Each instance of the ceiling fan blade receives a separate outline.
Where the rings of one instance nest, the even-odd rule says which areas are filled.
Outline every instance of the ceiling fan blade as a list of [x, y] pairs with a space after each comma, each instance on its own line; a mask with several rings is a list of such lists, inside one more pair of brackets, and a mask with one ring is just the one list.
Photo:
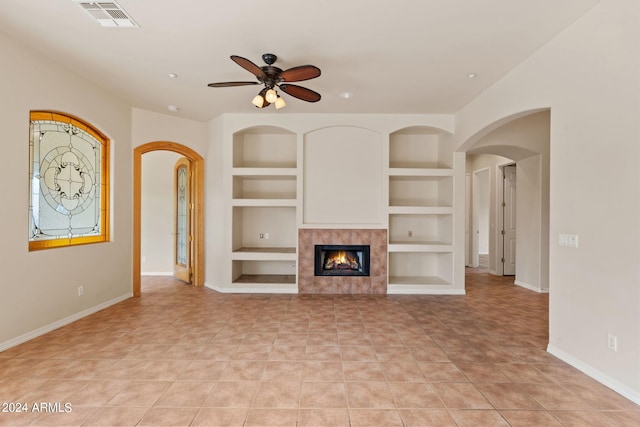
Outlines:
[[299, 99], [309, 102], [316, 102], [321, 99], [321, 95], [314, 91], [300, 86], [288, 84], [283, 84], [278, 86], [281, 90], [290, 95]]
[[318, 67], [311, 65], [303, 65], [288, 69], [282, 72], [279, 77], [284, 81], [289, 82], [303, 81], [315, 78], [321, 76], [321, 71]]
[[246, 70], [250, 72], [259, 78], [265, 78], [266, 76], [265, 72], [258, 66], [251, 61], [245, 58], [235, 55], [231, 55], [231, 59], [239, 65]]
[[211, 87], [231, 87], [240, 86], [255, 85], [259, 84], [259, 82], [239, 81], [232, 81], [234, 82], [229, 82], [209, 83], [208, 86]]

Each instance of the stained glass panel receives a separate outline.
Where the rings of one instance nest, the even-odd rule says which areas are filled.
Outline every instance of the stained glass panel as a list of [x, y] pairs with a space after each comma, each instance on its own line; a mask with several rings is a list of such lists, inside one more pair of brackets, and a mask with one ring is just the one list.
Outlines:
[[30, 119], [30, 183], [29, 232], [30, 250], [103, 241], [108, 240], [107, 219], [107, 185], [105, 181], [107, 168], [108, 139], [87, 124], [75, 118], [57, 113], [43, 112], [32, 112]]
[[177, 179], [176, 204], [177, 208], [176, 235], [176, 263], [183, 266], [187, 266], [187, 258], [188, 254], [187, 250], [188, 240], [188, 223], [187, 219], [188, 211], [188, 173], [186, 166], [180, 166], [177, 170]]

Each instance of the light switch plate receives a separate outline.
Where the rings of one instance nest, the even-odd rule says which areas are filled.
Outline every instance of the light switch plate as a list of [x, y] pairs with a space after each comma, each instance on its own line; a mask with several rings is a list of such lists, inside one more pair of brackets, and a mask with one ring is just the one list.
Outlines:
[[574, 234], [560, 234], [559, 237], [559, 245], [565, 247], [570, 247], [577, 248], [578, 246], [578, 235]]

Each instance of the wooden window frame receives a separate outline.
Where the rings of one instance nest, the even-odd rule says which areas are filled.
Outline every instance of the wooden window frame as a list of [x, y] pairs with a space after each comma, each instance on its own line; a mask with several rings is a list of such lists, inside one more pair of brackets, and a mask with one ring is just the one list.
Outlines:
[[[92, 125], [85, 121], [77, 117], [64, 113], [52, 111], [30, 111], [30, 122], [36, 120], [50, 120], [71, 125], [89, 134], [101, 143], [100, 186], [100, 234], [89, 236], [72, 236], [69, 238], [60, 238], [36, 240], [29, 239], [29, 251], [89, 244], [107, 242], [110, 240], [110, 209], [109, 205], [110, 199], [110, 178], [109, 174], [110, 168], [110, 140]], [[32, 178], [33, 164], [30, 164], [30, 186]], [[29, 198], [31, 204], [33, 195], [30, 187], [30, 195]], [[34, 162], [34, 158], [30, 156], [29, 162]]]

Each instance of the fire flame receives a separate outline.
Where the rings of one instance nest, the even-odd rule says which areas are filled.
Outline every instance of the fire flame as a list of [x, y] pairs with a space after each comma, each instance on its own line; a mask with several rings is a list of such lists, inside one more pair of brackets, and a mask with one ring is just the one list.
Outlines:
[[345, 251], [339, 251], [337, 255], [333, 259], [336, 263], [341, 264], [347, 264], [346, 253]]
[[348, 251], [337, 251], [332, 253], [325, 263], [325, 268], [330, 269], [344, 268], [355, 269], [359, 269], [359, 262], [358, 258]]

